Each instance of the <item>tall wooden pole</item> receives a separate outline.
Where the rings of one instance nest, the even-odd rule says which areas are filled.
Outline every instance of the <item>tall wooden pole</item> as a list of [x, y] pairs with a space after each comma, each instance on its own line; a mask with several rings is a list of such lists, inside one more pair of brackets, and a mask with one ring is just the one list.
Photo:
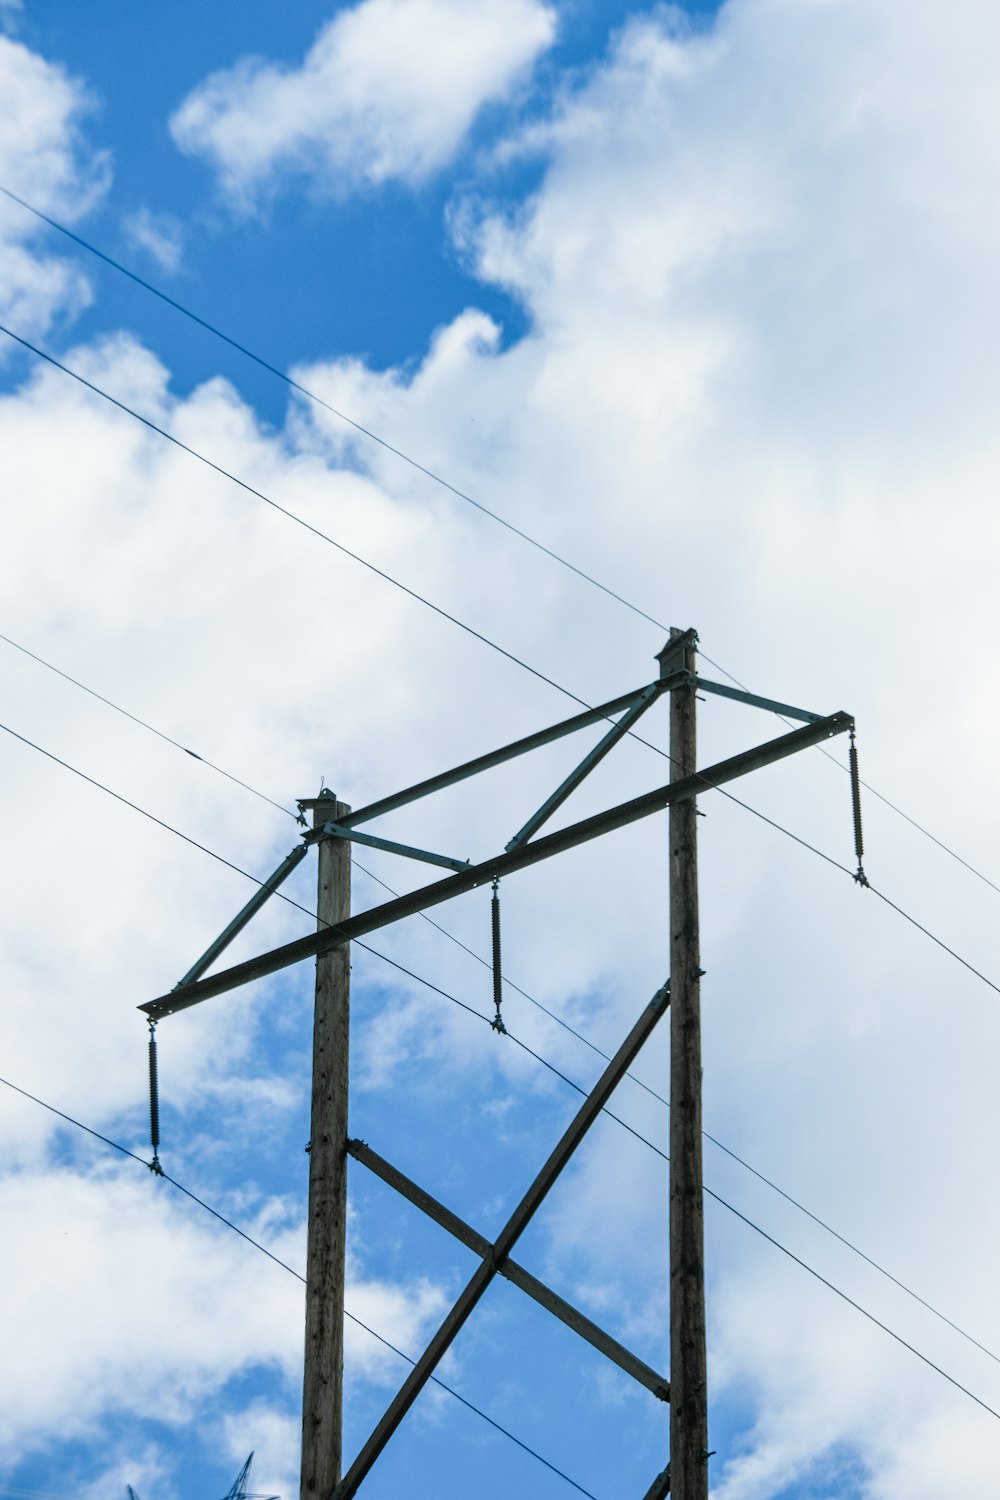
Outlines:
[[[350, 949], [348, 944], [319, 955], [316, 966], [309, 1185], [306, 1312], [300, 1500], [327, 1500], [341, 1480], [342, 1438], [344, 1293], [346, 1247]], [[349, 841], [329, 837], [318, 844], [318, 926], [320, 930], [350, 917], [351, 854]], [[311, 805], [314, 828], [347, 816], [352, 809], [324, 792]]]
[[[694, 797], [669, 806], [669, 871], [671, 1011], [670, 1216], [670, 1494], [673, 1500], [708, 1500], [707, 1369], [705, 1318], [701, 1076], [700, 967], [697, 867], [697, 811]], [[696, 771], [696, 633], [671, 630], [671, 640], [659, 657], [662, 676], [685, 670], [691, 678], [670, 690], [670, 741], [672, 781]]]

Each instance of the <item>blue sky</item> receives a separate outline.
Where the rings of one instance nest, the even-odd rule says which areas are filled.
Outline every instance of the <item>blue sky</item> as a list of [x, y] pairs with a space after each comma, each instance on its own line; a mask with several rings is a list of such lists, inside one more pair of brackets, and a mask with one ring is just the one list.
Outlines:
[[[135, 1007], [170, 987], [282, 856], [299, 836], [288, 808], [324, 781], [355, 806], [531, 730], [652, 678], [666, 625], [696, 626], [710, 677], [733, 673], [763, 695], [858, 717], [871, 881], [976, 969], [973, 973], [854, 882], [847, 778], [814, 752], [747, 779], [734, 802], [701, 800], [707, 1184], [806, 1267], [713, 1201], [707, 1207], [713, 1492], [721, 1500], [992, 1496], [998, 1421], [967, 1393], [1000, 1410], [991, 1143], [997, 1130], [994, 726], [998, 332], [995, 56], [1000, 22], [970, 0], [946, 21], [929, 2], [732, 0], [721, 10], [508, 0], [365, 0], [347, 5], [129, 8], [0, 2], [0, 181], [414, 459], [624, 597], [616, 601], [8, 202], [0, 203], [0, 321], [402, 585], [399, 589], [22, 350], [0, 345], [3, 726], [4, 871], [2, 1077], [146, 1159], [145, 1030]], [[0, 1087], [0, 1274], [9, 1360], [0, 1381], [0, 1496], [216, 1500], [253, 1448], [258, 1490], [295, 1495], [301, 1370], [301, 1284], [181, 1193], [11, 1089]], [[551, 1068], [492, 1032], [487, 891], [433, 914], [464, 946], [414, 919], [353, 954], [352, 1130], [484, 1233], [497, 1233], [580, 1098]], [[492, 1288], [440, 1373], [491, 1421], [427, 1391], [365, 1484], [364, 1495], [641, 1497], [667, 1458], [667, 1411], [505, 1284]], [[311, 984], [308, 964], [160, 1025], [162, 1156], [169, 1174], [297, 1271], [303, 1269]], [[655, 819], [503, 883], [507, 1025], [547, 1063], [586, 1088], [616, 1045], [667, 972], [665, 827]], [[631, 1082], [614, 1105], [648, 1144], [603, 1118], [518, 1249], [517, 1258], [656, 1367], [667, 1363], [665, 1107]], [[399, 1348], [418, 1354], [473, 1268], [473, 1256], [352, 1165], [348, 1307]], [[496, 854], [596, 737], [592, 731], [385, 820], [385, 836], [476, 859]], [[665, 780], [663, 711], [645, 720], [654, 749], [624, 742], [557, 817], [567, 822]], [[348, 1329], [346, 1449], [356, 1451], [406, 1369], [354, 1324]], [[714, 698], [700, 709], [702, 764], [774, 735], [770, 717]], [[358, 850], [354, 908], [425, 881], [423, 868]], [[244, 957], [309, 930], [305, 912], [274, 900], [231, 952]], [[655, 1093], [667, 1093], [665, 1025], [635, 1067]], [[720, 1141], [871, 1258], [865, 1261], [719, 1147]], [[967, 1389], [963, 1393], [815, 1278], [823, 1277]], [[977, 1339], [977, 1348], [872, 1267], [873, 1260]], [[127, 719], [8, 642], [14, 641], [142, 720]], [[316, 873], [306, 861], [286, 891], [310, 911]], [[149, 731], [149, 725], [249, 785], [248, 791]], [[161, 821], [157, 824], [41, 753], [57, 757]]]

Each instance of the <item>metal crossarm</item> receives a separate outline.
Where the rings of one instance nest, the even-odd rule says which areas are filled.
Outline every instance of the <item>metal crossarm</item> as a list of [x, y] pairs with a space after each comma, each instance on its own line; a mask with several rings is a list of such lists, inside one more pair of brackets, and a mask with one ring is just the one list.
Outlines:
[[331, 1500], [351, 1500], [362, 1482], [512, 1250], [613, 1091], [669, 1005], [669, 984], [658, 990], [585, 1101], [493, 1245], [490, 1257], [482, 1262], [413, 1369], [341, 1483], [334, 1490]]
[[[661, 1400], [669, 1401], [669, 1382], [514, 1260], [508, 1258], [497, 1268], [499, 1273], [530, 1296], [543, 1307]], [[347, 1153], [378, 1176], [484, 1260], [493, 1255], [493, 1244], [362, 1141], [348, 1140]]]
[[187, 986], [185, 992], [172, 992], [137, 1007], [153, 1019], [160, 1019], [209, 998], [312, 957], [502, 877], [653, 814], [679, 801], [690, 799], [850, 729], [854, 722], [850, 713], [838, 712], [602, 812], [379, 906], [336, 925], [285, 944], [265, 954]]

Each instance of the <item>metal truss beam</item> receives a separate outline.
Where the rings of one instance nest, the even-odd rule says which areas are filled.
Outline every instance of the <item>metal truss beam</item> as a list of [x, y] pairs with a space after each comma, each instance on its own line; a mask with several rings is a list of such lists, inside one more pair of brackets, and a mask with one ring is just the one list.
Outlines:
[[153, 1019], [160, 1019], [256, 979], [269, 975], [502, 877], [646, 817], [678, 801], [692, 798], [850, 729], [855, 721], [850, 714], [839, 712], [593, 816], [376, 907], [342, 923], [285, 944], [269, 952], [157, 998], [137, 1007]]
[[[497, 1267], [500, 1274], [518, 1287], [662, 1401], [669, 1401], [669, 1381], [651, 1368], [515, 1261], [509, 1258]], [[347, 1153], [371, 1171], [479, 1256], [486, 1262], [494, 1253], [494, 1247], [488, 1240], [382, 1157], [363, 1141], [348, 1140]]]
[[[537, 732], [453, 768], [353, 812], [348, 822], [350, 826], [373, 819], [550, 743], [558, 739], [606, 719], [620, 710], [627, 709], [646, 688], [638, 688]], [[656, 686], [661, 689], [670, 685], [660, 681]]]
[[577, 1113], [492, 1246], [491, 1254], [477, 1269], [348, 1471], [333, 1493], [331, 1500], [352, 1500], [358, 1488], [487, 1289], [621, 1079], [669, 1005], [669, 984], [665, 984], [653, 997]]

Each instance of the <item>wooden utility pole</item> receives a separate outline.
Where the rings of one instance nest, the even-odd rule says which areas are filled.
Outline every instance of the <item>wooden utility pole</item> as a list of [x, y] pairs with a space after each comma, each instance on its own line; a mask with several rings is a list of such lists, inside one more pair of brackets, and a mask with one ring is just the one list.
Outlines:
[[[705, 1315], [701, 1076], [700, 966], [697, 870], [697, 810], [694, 795], [669, 805], [669, 878], [671, 1021], [670, 1206], [670, 1493], [673, 1500], [708, 1500], [707, 1367]], [[691, 677], [670, 690], [670, 735], [671, 781], [677, 781], [696, 771], [696, 632], [672, 630], [670, 642], [659, 657], [663, 677], [682, 670]]]
[[[659, 679], [353, 811], [327, 791], [298, 805], [313, 812], [313, 827], [170, 992], [138, 1007], [152, 1023], [309, 958], [316, 962], [301, 1488], [301, 1500], [351, 1500], [495, 1276], [505, 1276], [663, 1401], [670, 1400], [670, 1462], [647, 1492], [644, 1500], [708, 1500], [707, 1379], [701, 1112], [700, 970], [696, 842], [698, 795], [854, 728], [854, 718], [843, 711], [825, 716], [696, 676], [696, 631], [675, 631], [661, 653]], [[670, 981], [654, 997], [493, 1244], [368, 1146], [348, 1139], [350, 942], [656, 813], [669, 808]], [[670, 1232], [670, 1381], [655, 1372], [510, 1258], [516, 1242], [669, 1002], [671, 1015]], [[480, 1256], [480, 1265], [348, 1470], [342, 1477], [343, 1334], [348, 1152]], [[505, 851], [475, 864], [365, 831], [359, 826], [606, 719], [612, 721], [600, 740], [505, 846]], [[535, 836], [557, 809], [649, 707], [669, 693], [671, 782], [552, 832]], [[319, 845], [318, 930], [210, 975], [214, 962], [297, 866], [313, 842]], [[696, 765], [696, 701], [699, 693], [711, 693], [802, 721], [802, 727], [699, 770]], [[453, 872], [350, 917], [351, 840]], [[856, 758], [852, 751], [858, 878], [863, 880]], [[152, 1124], [156, 1150], [155, 1072], [151, 1067]]]
[[[309, 1187], [305, 1350], [300, 1500], [327, 1500], [341, 1480], [342, 1438], [344, 1293], [346, 1249], [350, 946], [346, 944], [320, 953], [316, 962]], [[340, 923], [350, 916], [351, 851], [348, 840], [328, 836], [318, 844], [318, 930]], [[352, 809], [327, 792], [301, 806], [312, 808], [314, 829], [348, 816]]]

